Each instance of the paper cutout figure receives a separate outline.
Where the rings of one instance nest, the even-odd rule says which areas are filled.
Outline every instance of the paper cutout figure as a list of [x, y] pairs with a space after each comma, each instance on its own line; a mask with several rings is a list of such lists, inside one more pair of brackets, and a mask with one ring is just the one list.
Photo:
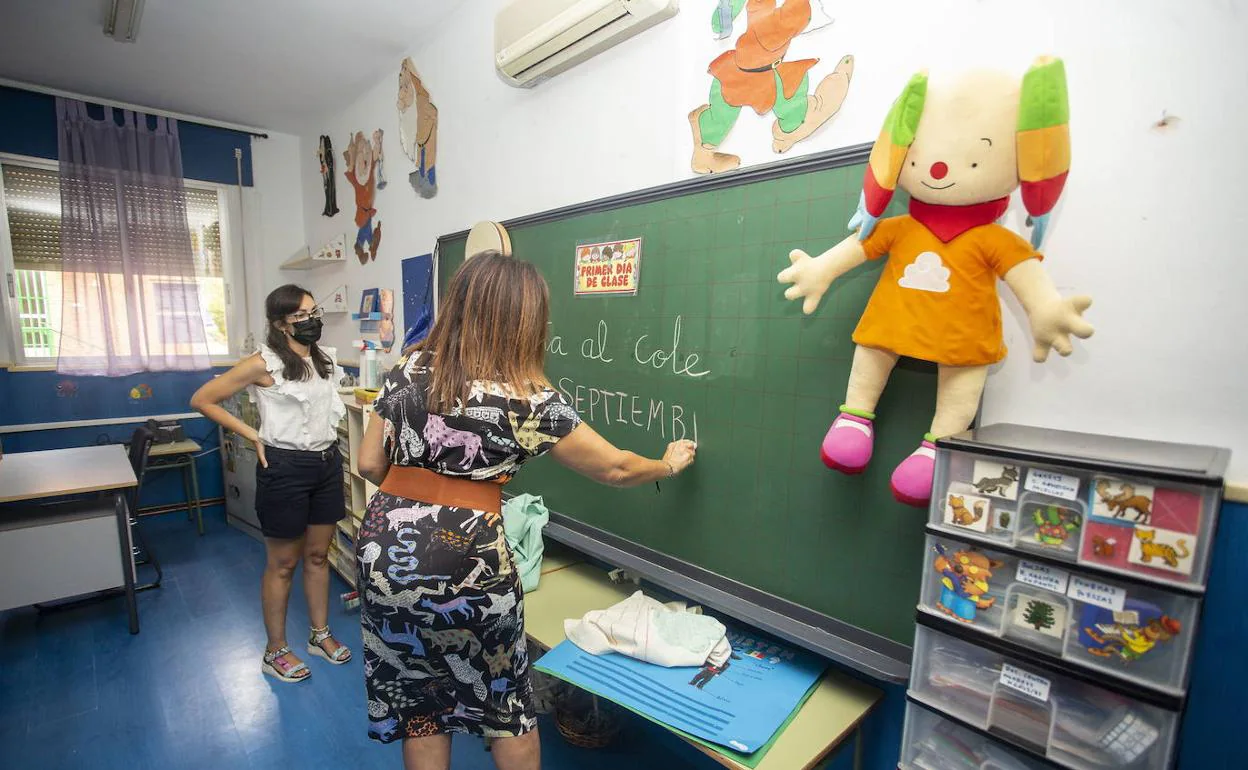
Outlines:
[[152, 398], [153, 394], [151, 387], [143, 382], [129, 389], [129, 398], [133, 401], [146, 400]]
[[334, 176], [334, 161], [332, 144], [329, 135], [321, 135], [318, 144], [317, 155], [320, 167], [324, 192], [324, 204], [322, 215], [328, 217], [334, 217], [340, 210], [336, 202], [336, 184]]
[[376, 145], [371, 145], [362, 131], [355, 133], [343, 155], [347, 165], [345, 175], [353, 187], [356, 206], [355, 224], [359, 228], [353, 250], [362, 265], [375, 258], [381, 239], [381, 221], [373, 222], [377, 212], [374, 206], [377, 185], [376, 170], [380, 149], [380, 131], [374, 134]]
[[808, 71], [818, 63], [819, 59], [784, 60], [793, 38], [831, 22], [819, 7], [819, 25], [812, 24], [812, 0], [787, 0], [779, 5], [776, 0], [724, 0], [712, 14], [712, 31], [725, 38], [744, 7], [747, 17], [747, 30], [737, 39], [735, 47], [716, 58], [708, 69], [713, 78], [708, 103], [693, 110], [689, 115], [694, 144], [691, 165], [695, 173], [717, 173], [739, 167], [740, 157], [715, 151], [728, 135], [744, 106], [752, 107], [760, 117], [770, 112], [777, 117], [772, 129], [774, 152], [783, 153], [812, 134], [838, 112], [847, 94], [853, 70], [853, 56], [843, 56], [832, 73], [824, 77], [811, 95]]
[[431, 101], [429, 93], [422, 83], [410, 58], [404, 58], [400, 69], [397, 107], [399, 114], [400, 136], [403, 151], [416, 166], [416, 170], [409, 175], [409, 181], [415, 191], [423, 198], [433, 198], [437, 191], [436, 163], [438, 110]]
[[59, 398], [71, 398], [76, 397], [78, 390], [77, 382], [67, 379], [59, 381], [56, 387], [56, 393]]
[[382, 317], [378, 326], [379, 341], [384, 352], [389, 353], [393, 346], [395, 337], [394, 316], [394, 300], [393, 291], [389, 289], [380, 289], [380, 310]]
[[384, 133], [382, 129], [376, 129], [373, 133], [372, 139], [373, 143], [373, 149], [376, 160], [377, 189], [385, 189], [387, 183], [384, 173], [384, 148], [382, 140]]

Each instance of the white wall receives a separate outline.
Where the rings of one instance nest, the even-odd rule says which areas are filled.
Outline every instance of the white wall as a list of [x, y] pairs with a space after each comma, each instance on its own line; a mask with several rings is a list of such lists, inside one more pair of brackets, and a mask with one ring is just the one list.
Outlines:
[[[894, 2], [826, 4], [836, 23], [796, 42], [791, 57], [818, 55], [817, 78], [847, 52], [856, 56], [854, 81], [840, 117], [793, 154], [873, 140], [894, 96], [912, 72], [995, 65], [1021, 74], [1035, 55], [1049, 52], [1065, 58], [1070, 81], [1074, 166], [1047, 245], [1047, 266], [1062, 290], [1092, 294], [1097, 335], [1066, 360], [1032, 364], [1025, 321], [1011, 299], [1006, 338], [1016, 353], [989, 379], [984, 419], [1219, 445], [1238, 449], [1231, 478], [1248, 481], [1248, 401], [1245, 391], [1248, 268], [1233, 244], [1245, 219], [1245, 194], [1218, 183], [1230, 169], [1248, 169], [1248, 150], [1236, 137], [1248, 120], [1248, 58], [1238, 51], [1248, 34], [1248, 10], [1239, 2], [1112, 1], [1031, 3], [900, 0]], [[336, 233], [353, 232], [351, 189], [342, 176], [341, 152], [350, 131], [384, 128], [389, 187], [376, 197], [384, 235], [377, 262], [289, 276], [322, 291], [345, 280], [353, 294], [371, 285], [401, 289], [399, 260], [431, 250], [438, 235], [467, 227], [476, 220], [512, 217], [690, 176], [687, 113], [706, 99], [708, 62], [723, 48], [710, 38], [710, 1], [686, 0], [678, 18], [530, 91], [510, 88], [497, 79], [492, 68], [492, 22], [499, 0], [483, 0], [466, 6], [410, 52], [439, 109], [439, 197], [421, 201], [405, 184], [410, 167], [398, 147], [395, 100], [398, 65], [352, 105], [328, 106], [324, 119], [302, 138], [299, 157], [307, 241], [318, 246]], [[770, 120], [745, 111], [722, 149], [742, 153], [748, 163], [770, 160]], [[321, 185], [314, 155], [316, 135], [329, 132], [338, 155], [338, 217], [321, 218]], [[342, 347], [357, 334], [341, 317], [331, 322], [326, 339]], [[1164, 112], [1180, 120], [1166, 131], [1152, 127]], [[281, 262], [294, 247], [265, 256]], [[1021, 223], [1016, 204], [1008, 222]]]
[[268, 138], [255, 138], [252, 142], [254, 186], [245, 193], [245, 227], [250, 328], [256, 336], [257, 343], [261, 342], [265, 331], [264, 312], [264, 298], [274, 287], [293, 279], [278, 269], [278, 265], [306, 242], [305, 208], [301, 183], [302, 146], [300, 136], [270, 132]]

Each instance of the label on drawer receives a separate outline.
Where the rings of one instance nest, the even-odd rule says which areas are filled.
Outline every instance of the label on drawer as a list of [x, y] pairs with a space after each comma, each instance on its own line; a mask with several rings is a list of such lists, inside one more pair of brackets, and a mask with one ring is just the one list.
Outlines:
[[1051, 685], [1051, 681], [1018, 668], [1008, 663], [1003, 663], [999, 680], [1001, 684], [1038, 700], [1048, 702]]
[[1020, 559], [1016, 574], [1016, 581], [1061, 594], [1066, 593], [1070, 575], [1067, 571], [1057, 568]]
[[1072, 576], [1067, 594], [1071, 599], [1109, 609], [1115, 612], [1122, 612], [1125, 605], [1126, 593], [1125, 589], [1090, 580], [1077, 576]]
[[1025, 484], [1027, 490], [1069, 500], [1077, 500], [1080, 481], [1078, 477], [1047, 470], [1030, 469]]

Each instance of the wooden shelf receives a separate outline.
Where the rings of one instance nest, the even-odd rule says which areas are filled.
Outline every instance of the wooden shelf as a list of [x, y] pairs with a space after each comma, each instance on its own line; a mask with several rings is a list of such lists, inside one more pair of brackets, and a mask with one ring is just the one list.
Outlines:
[[329, 265], [344, 264], [346, 260], [330, 258], [318, 257], [312, 254], [311, 249], [307, 246], [302, 246], [296, 253], [279, 265], [279, 269], [288, 270], [307, 270]]

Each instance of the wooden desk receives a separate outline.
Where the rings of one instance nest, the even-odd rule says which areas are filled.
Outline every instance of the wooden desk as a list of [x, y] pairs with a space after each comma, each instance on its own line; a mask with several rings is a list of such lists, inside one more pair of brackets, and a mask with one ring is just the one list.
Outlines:
[[[196, 455], [203, 449], [195, 440], [185, 439], [180, 441], [152, 445], [149, 451], [149, 461], [145, 470], [156, 470], [181, 469], [184, 491], [187, 503], [188, 520], [194, 516], [197, 520], [198, 535], [203, 535], [204, 531], [196, 465]], [[136, 502], [136, 508], [140, 507]]]
[[[25, 506], [6, 508], [0, 515], [0, 604], [0, 609], [60, 599], [101, 590], [121, 588], [125, 596], [131, 634], [139, 632], [129, 509], [124, 492], [138, 485], [124, 448], [119, 444], [6, 454], [0, 459], [0, 503], [42, 500], [91, 492], [111, 492], [111, 502], [91, 500], [64, 506]], [[119, 562], [112, 561], [107, 554], [119, 554]], [[116, 526], [106, 523], [111, 516]]]
[[[862, 720], [882, 697], [881, 691], [839, 672], [828, 670], [816, 689], [759, 764], [756, 770], [806, 770], [815, 766], [859, 728]], [[526, 595], [524, 601], [526, 633], [543, 646], [551, 648], [565, 640], [563, 625], [565, 619], [580, 617], [590, 610], [607, 608], [630, 595], [638, 588], [631, 583], [613, 584], [603, 570], [586, 563], [574, 563], [546, 573], [545, 565], [538, 590]], [[696, 743], [689, 743], [728, 768], [747, 770], [746, 766]]]

